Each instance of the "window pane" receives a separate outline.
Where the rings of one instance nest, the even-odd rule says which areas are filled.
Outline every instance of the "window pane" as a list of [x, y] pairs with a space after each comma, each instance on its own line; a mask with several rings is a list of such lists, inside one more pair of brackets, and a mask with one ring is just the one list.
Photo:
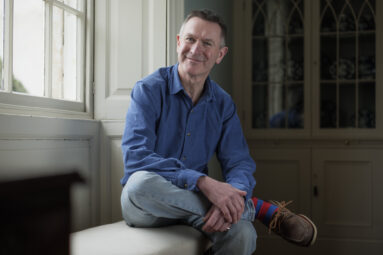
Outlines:
[[32, 95], [43, 96], [44, 94], [44, 1], [38, 0], [14, 0], [14, 18], [13, 22], [14, 27], [13, 40], [13, 91], [27, 93]]
[[355, 106], [356, 98], [355, 84], [340, 84], [339, 91], [339, 127], [341, 128], [356, 127], [355, 122], [356, 124], [356, 114], [355, 110], [356, 110]]
[[78, 64], [76, 47], [77, 49], [77, 17], [57, 7], [53, 7], [53, 34], [52, 57], [52, 61], [53, 65], [52, 70], [52, 94], [53, 98], [57, 98], [69, 100], [77, 100], [77, 68]]
[[3, 32], [4, 8], [4, 0], [0, 0], [0, 90], [3, 89], [4, 89], [2, 80], [3, 80], [3, 59], [3, 39], [4, 37]]
[[75, 9], [79, 9], [78, 7], [78, 3], [79, 5], [81, 1], [82, 2], [85, 0], [78, 0], [80, 1], [76, 0], [58, 0], [58, 1], [63, 3]]
[[376, 102], [375, 83], [371, 82], [369, 83], [363, 83], [359, 84], [359, 106], [358, 127], [361, 128], [375, 128], [376, 124], [375, 123], [375, 114]]
[[268, 127], [267, 122], [267, 105], [268, 99], [267, 101], [268, 96], [267, 91], [267, 85], [263, 84], [265, 85], [253, 85], [252, 94], [252, 127], [255, 128], [266, 128]]
[[336, 115], [337, 109], [337, 98], [336, 85], [335, 83], [332, 83], [328, 84], [321, 84], [320, 91], [320, 100], [321, 98], [320, 107], [320, 127], [323, 128], [336, 128], [337, 124], [337, 113]]

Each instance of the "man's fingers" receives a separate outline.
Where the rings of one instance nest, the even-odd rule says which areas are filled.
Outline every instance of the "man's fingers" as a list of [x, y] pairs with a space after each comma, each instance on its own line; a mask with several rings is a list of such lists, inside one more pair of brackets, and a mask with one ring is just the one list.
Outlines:
[[240, 200], [236, 200], [235, 199], [234, 204], [236, 211], [236, 217], [234, 222], [232, 223], [235, 223], [239, 221], [241, 217], [244, 210], [244, 200], [242, 199]]
[[207, 213], [203, 219], [204, 222], [208, 221], [208, 220], [212, 214], [213, 212], [212, 207]]
[[235, 223], [237, 221], [238, 215], [238, 211], [234, 203], [229, 203], [228, 205], [230, 212], [231, 218], [232, 216], [232, 221], [227, 221], [230, 223]]
[[224, 223], [219, 231], [224, 232], [230, 230], [231, 224], [227, 222], [224, 222]]
[[232, 222], [232, 219], [233, 221], [231, 213], [227, 206], [224, 207], [219, 209], [221, 210], [224, 217], [226, 221], [231, 222]]
[[219, 210], [213, 207], [209, 212], [211, 212], [209, 216], [210, 217], [204, 217], [207, 218], [207, 219], [203, 227], [202, 228], [203, 231], [208, 232], [214, 232], [214, 226], [217, 222], [221, 216]]
[[240, 190], [240, 195], [244, 197], [245, 196], [247, 195], [247, 192], [245, 191]]

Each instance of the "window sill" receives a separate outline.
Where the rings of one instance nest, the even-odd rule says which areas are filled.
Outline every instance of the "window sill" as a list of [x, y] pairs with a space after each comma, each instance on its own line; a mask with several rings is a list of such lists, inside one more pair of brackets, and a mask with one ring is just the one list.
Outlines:
[[34, 96], [0, 92], [0, 114], [20, 115], [25, 116], [39, 116], [64, 118], [77, 119], [93, 119], [93, 114], [90, 110], [89, 112], [85, 111], [85, 108], [87, 108], [84, 103], [78, 102], [74, 102], [62, 100], [39, 97]]
[[83, 112], [63, 110], [44, 108], [24, 106], [7, 104], [0, 103], [0, 114], [9, 115], [29, 116], [44, 117], [53, 117], [71, 119], [85, 119], [89, 120], [93, 119], [93, 114], [89, 112]]

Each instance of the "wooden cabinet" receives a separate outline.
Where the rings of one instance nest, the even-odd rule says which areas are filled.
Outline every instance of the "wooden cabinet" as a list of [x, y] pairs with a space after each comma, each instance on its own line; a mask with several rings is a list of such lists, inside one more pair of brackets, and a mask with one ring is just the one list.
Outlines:
[[84, 180], [75, 172], [71, 173], [22, 179], [16, 179], [12, 178], [5, 181], [0, 181], [0, 239], [1, 241], [0, 254], [38, 254], [42, 255], [47, 254], [69, 254], [69, 239], [71, 218], [70, 187], [74, 182], [81, 182]]
[[[369, 254], [380, 254], [383, 249], [382, 200], [383, 189], [379, 187], [383, 179], [382, 159], [383, 155], [383, 106], [379, 96], [383, 94], [383, 72], [383, 53], [381, 47], [383, 40], [383, 2], [374, 0], [245, 0], [234, 3], [234, 50], [233, 91], [238, 110], [251, 152], [257, 164], [255, 195], [265, 199], [294, 200], [291, 209], [310, 215], [318, 225], [319, 235], [317, 244], [309, 250], [310, 254], [360, 254], [367, 250]], [[283, 251], [298, 254], [307, 254], [308, 250], [302, 251], [269, 235], [259, 226], [260, 241], [258, 245], [258, 254]]]
[[314, 149], [312, 153], [313, 167], [313, 183], [314, 187], [318, 187], [318, 194], [312, 198], [312, 214], [315, 221], [321, 226], [320, 231], [322, 236], [331, 237], [336, 237], [340, 236], [345, 239], [372, 240], [381, 240], [383, 236], [383, 207], [380, 205], [383, 200], [383, 185], [382, 187], [383, 173], [382, 169], [383, 161], [383, 149], [362, 149]]
[[244, 0], [235, 4], [234, 27], [234, 77], [233, 84], [234, 96], [238, 104], [244, 127], [249, 138], [282, 137], [307, 138], [316, 137], [347, 138], [351, 137], [366, 138], [383, 138], [383, 106], [376, 96], [383, 94], [382, 86], [383, 76], [378, 70], [382, 68], [383, 51], [378, 45], [383, 44], [383, 2], [371, 0], [314, 0], [310, 1], [296, 0]]

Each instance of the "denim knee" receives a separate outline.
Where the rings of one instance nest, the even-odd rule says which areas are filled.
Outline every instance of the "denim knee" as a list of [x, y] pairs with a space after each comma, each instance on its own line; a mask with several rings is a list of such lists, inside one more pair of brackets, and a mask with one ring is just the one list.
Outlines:
[[253, 224], [253, 222], [242, 220], [236, 224], [234, 225], [238, 225], [232, 229], [235, 230], [235, 235], [246, 244], [254, 244], [254, 251], [257, 238], [257, 234]]
[[223, 235], [217, 235], [218, 239], [216, 241], [216, 247], [212, 250], [215, 250], [217, 254], [237, 254], [250, 255], [255, 251], [256, 247], [257, 237], [257, 233], [251, 221], [244, 220], [240, 220], [239, 222], [231, 226], [231, 228], [228, 232], [224, 232]]
[[137, 171], [130, 176], [126, 184], [126, 192], [127, 192], [130, 199], [134, 199], [137, 195], [141, 195], [145, 193], [149, 190], [149, 188], [153, 186], [153, 184], [158, 177], [161, 177], [157, 174], [152, 172], [144, 171]]

